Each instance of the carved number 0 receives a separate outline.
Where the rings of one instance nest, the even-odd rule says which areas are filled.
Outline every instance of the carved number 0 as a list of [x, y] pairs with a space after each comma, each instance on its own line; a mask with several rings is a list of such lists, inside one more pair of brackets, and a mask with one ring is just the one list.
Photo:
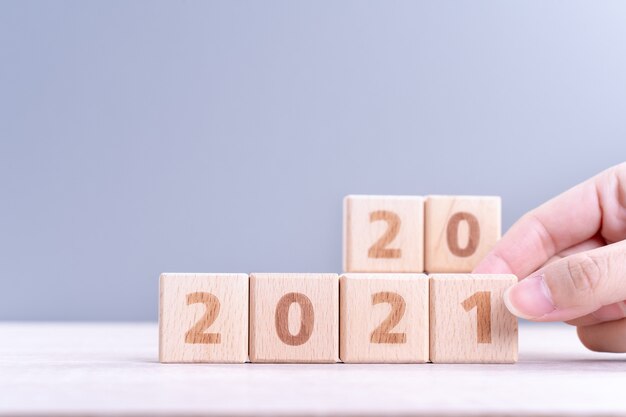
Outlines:
[[370, 339], [370, 343], [385, 344], [402, 344], [406, 343], [406, 333], [398, 333], [390, 332], [399, 322], [404, 315], [406, 308], [406, 304], [404, 298], [397, 293], [389, 292], [379, 292], [372, 295], [372, 304], [375, 305], [381, 303], [389, 303], [391, 306], [391, 311], [387, 318], [372, 332]]
[[379, 221], [386, 221], [388, 225], [386, 232], [368, 250], [368, 257], [373, 258], [401, 258], [401, 249], [394, 249], [386, 248], [387, 245], [393, 241], [399, 232], [401, 223], [400, 217], [395, 213], [388, 211], [380, 210], [382, 211], [375, 211], [370, 213], [370, 222]]
[[[278, 302], [275, 313], [275, 326], [277, 334], [281, 341], [286, 344], [292, 346], [298, 346], [306, 343], [309, 339], [313, 330], [314, 324], [314, 311], [312, 303], [308, 297], [301, 293], [292, 292], [284, 295]], [[301, 319], [300, 328], [298, 334], [294, 335], [290, 333], [288, 320], [289, 310], [293, 303], [299, 304], [301, 311]]]
[[471, 296], [462, 302], [462, 305], [466, 311], [471, 311], [475, 306], [477, 310], [477, 340], [479, 344], [488, 344], [492, 343], [491, 330], [491, 291], [481, 291], [475, 293]]
[[198, 303], [203, 303], [206, 308], [204, 315], [201, 318], [185, 335], [185, 343], [194, 344], [221, 344], [221, 333], [205, 333], [203, 332], [211, 326], [219, 315], [220, 307], [220, 303], [218, 298], [212, 294], [204, 292], [196, 292], [194, 293], [187, 294], [187, 305]]
[[[475, 253], [479, 243], [480, 237], [480, 228], [478, 220], [473, 214], [465, 212], [456, 212], [450, 219], [447, 226], [446, 234], [448, 247], [453, 254], [460, 257], [468, 257]], [[465, 247], [460, 247], [458, 241], [458, 232], [459, 226], [462, 221], [467, 222], [469, 230], [469, 236], [468, 241]]]

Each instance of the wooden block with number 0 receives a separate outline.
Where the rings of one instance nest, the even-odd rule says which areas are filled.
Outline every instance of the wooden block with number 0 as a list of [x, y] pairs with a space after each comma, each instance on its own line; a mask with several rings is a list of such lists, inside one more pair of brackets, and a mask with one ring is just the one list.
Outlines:
[[250, 274], [250, 362], [289, 363], [334, 363], [338, 361], [339, 317], [338, 274]]
[[160, 278], [159, 356], [160, 362], [168, 363], [195, 362], [222, 363], [241, 363], [247, 360], [248, 350], [248, 274], [227, 274], [189, 273], [183, 274], [163, 273]]
[[428, 273], [453, 273], [470, 272], [490, 250], [501, 236], [501, 202], [500, 197], [479, 196], [428, 196], [425, 203], [425, 268]]
[[340, 276], [340, 359], [347, 363], [423, 363], [429, 360], [429, 280], [425, 274], [392, 274], [350, 273]]
[[422, 197], [412, 196], [369, 196], [349, 195], [344, 200], [344, 229], [343, 254], [344, 272], [423, 272], [424, 268], [424, 201]]
[[518, 281], [514, 275], [445, 274], [436, 274], [430, 276], [430, 358], [433, 363], [512, 363], [517, 361], [518, 337], [517, 319], [506, 308], [503, 301], [503, 292]]

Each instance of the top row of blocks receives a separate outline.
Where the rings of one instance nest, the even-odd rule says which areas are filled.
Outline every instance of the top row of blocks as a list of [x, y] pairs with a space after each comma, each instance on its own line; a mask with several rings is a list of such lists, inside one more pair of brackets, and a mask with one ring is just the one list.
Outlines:
[[370, 196], [350, 195], [344, 198], [343, 245], [343, 267], [345, 272], [378, 272], [419, 273], [425, 271], [429, 273], [457, 273], [470, 272], [490, 250], [501, 236], [501, 198], [492, 196]]

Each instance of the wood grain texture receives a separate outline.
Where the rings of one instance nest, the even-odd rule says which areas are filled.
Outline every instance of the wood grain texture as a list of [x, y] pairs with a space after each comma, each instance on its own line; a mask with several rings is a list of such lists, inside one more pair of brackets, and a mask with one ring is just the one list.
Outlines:
[[339, 294], [337, 274], [290, 274], [284, 273], [264, 274], [256, 273], [250, 275], [250, 361], [255, 362], [294, 363], [334, 363], [338, 361], [339, 317]]
[[503, 292], [518, 281], [514, 275], [443, 274], [430, 275], [430, 358], [433, 363], [513, 363], [517, 361], [518, 337], [517, 319], [506, 308], [503, 301]]
[[160, 276], [159, 350], [159, 361], [164, 363], [179, 362], [242, 363], [248, 359], [248, 276], [244, 274], [174, 273], [165, 273]]
[[425, 203], [425, 232], [424, 236], [425, 268], [428, 273], [455, 273], [470, 272], [491, 249], [500, 237], [501, 233], [501, 197], [485, 196], [427, 196]]
[[416, 196], [386, 196], [350, 195], [344, 198], [343, 245], [343, 267], [345, 272], [423, 272], [424, 268], [424, 198]]
[[340, 276], [340, 359], [346, 363], [420, 363], [427, 362], [429, 358], [429, 280], [425, 274], [390, 274], [350, 273]]

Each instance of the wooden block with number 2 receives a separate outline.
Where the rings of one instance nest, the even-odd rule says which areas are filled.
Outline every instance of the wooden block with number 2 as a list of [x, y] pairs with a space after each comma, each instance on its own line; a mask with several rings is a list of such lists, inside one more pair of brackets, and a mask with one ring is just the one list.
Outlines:
[[447, 274], [430, 275], [430, 358], [433, 363], [512, 363], [517, 361], [517, 341], [518, 335], [517, 320], [506, 308], [503, 301], [504, 291], [517, 282], [517, 278], [513, 275]]
[[163, 363], [174, 362], [241, 363], [247, 361], [248, 349], [248, 274], [165, 273], [160, 276], [159, 359]]
[[429, 281], [425, 274], [403, 274], [349, 273], [340, 276], [340, 357], [343, 362], [350, 363], [423, 363], [429, 360]]
[[423, 272], [424, 266], [423, 240], [424, 236], [424, 198], [416, 196], [377, 196], [349, 195], [344, 200], [344, 272]]

